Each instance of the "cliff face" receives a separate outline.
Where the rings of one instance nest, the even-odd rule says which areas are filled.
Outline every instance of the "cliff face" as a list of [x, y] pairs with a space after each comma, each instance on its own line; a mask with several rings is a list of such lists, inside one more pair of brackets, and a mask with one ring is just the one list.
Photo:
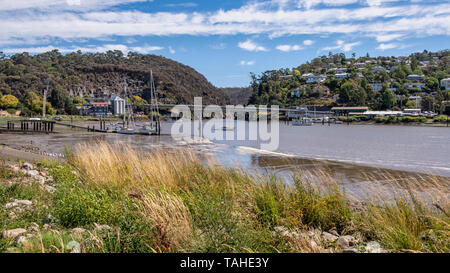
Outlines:
[[145, 100], [148, 96], [150, 72], [152, 70], [158, 96], [161, 102], [173, 104], [184, 103], [193, 103], [194, 96], [202, 96], [204, 103], [213, 104], [227, 104], [228, 96], [218, 90], [202, 75], [190, 67], [169, 59], [160, 56], [131, 53], [125, 56], [119, 51], [110, 51], [106, 53], [86, 54], [79, 52], [63, 55], [56, 51], [31, 56], [26, 53], [18, 54], [0, 60], [0, 92], [14, 94], [21, 100], [29, 90], [42, 94], [48, 80], [51, 90], [57, 87], [70, 96], [95, 96], [108, 95], [112, 93], [121, 94], [123, 89], [123, 81], [127, 81], [129, 94], [142, 96]]

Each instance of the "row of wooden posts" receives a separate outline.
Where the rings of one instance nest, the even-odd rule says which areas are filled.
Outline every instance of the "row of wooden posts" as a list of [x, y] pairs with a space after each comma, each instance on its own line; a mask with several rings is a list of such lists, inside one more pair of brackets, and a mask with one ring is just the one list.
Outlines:
[[[28, 121], [20, 121], [20, 130], [23, 131], [48, 132], [53, 132], [54, 128], [54, 122], [50, 121], [32, 121], [26, 120]], [[7, 130], [10, 131], [17, 131], [15, 124], [13, 121], [8, 121], [7, 124]]]

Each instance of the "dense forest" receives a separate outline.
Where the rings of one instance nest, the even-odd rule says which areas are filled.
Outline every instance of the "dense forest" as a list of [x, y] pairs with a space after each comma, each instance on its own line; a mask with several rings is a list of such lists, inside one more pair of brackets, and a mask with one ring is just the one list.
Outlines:
[[123, 89], [123, 82], [126, 80], [130, 94], [148, 100], [150, 71], [152, 69], [157, 92], [160, 102], [169, 104], [192, 103], [195, 96], [203, 96], [205, 103], [224, 104], [228, 102], [228, 97], [218, 90], [203, 76], [190, 67], [166, 58], [154, 55], [144, 55], [132, 52], [125, 55], [120, 51], [109, 51], [105, 53], [83, 53], [79, 51], [64, 55], [56, 50], [35, 55], [24, 53], [7, 56], [0, 51], [0, 109], [21, 110], [24, 115], [42, 112], [43, 91], [49, 86], [47, 109], [50, 114], [79, 113], [74, 106], [83, 104], [83, 98], [90, 97], [106, 97], [112, 93], [121, 94]]
[[449, 101], [449, 91], [439, 85], [441, 80], [450, 77], [450, 50], [445, 50], [438, 52], [430, 52], [426, 51], [405, 57], [379, 57], [373, 58], [368, 55], [357, 58], [355, 54], [348, 58], [345, 54], [334, 54], [330, 53], [326, 56], [322, 56], [292, 69], [283, 69], [266, 71], [259, 75], [252, 74], [252, 94], [249, 100], [250, 104], [275, 104], [287, 107], [300, 105], [355, 106], [368, 106], [374, 110], [409, 108], [421, 107], [424, 111], [447, 112], [445, 101]]

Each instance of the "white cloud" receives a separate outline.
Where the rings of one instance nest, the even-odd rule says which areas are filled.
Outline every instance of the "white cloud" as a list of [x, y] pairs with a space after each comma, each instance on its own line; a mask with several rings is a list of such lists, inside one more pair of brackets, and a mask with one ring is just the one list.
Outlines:
[[275, 48], [277, 49], [284, 52], [297, 51], [301, 50], [304, 48], [298, 45], [279, 45]]
[[379, 34], [381, 35], [377, 35], [376, 38], [377, 42], [387, 42], [392, 40], [396, 40], [403, 37], [405, 35], [401, 34]]
[[390, 43], [386, 44], [382, 43], [383, 44], [379, 44], [379, 46], [375, 49], [380, 50], [384, 51], [385, 50], [397, 48], [399, 46], [398, 44]]
[[[135, 10], [118, 10], [114, 5], [136, 2], [142, 2], [147, 0], [81, 0], [81, 5], [68, 5], [66, 0], [44, 0], [38, 1], [17, 0], [4, 2], [0, 7], [0, 45], [44, 45], [51, 44], [43, 41], [58, 39], [69, 41], [77, 41], [81, 39], [92, 39], [103, 40], [118, 36], [131, 37], [135, 36], [204, 35], [234, 35], [238, 34], [249, 35], [265, 34], [272, 38], [288, 35], [311, 35], [350, 34], [374, 37], [380, 43], [386, 43], [393, 40], [436, 35], [450, 35], [450, 4], [444, 1], [431, 5], [424, 2], [399, 1], [394, 5], [395, 0], [270, 0], [261, 0], [234, 9], [203, 12], [143, 12]], [[238, 44], [242, 49], [253, 51], [268, 51], [266, 48], [249, 40]], [[335, 49], [346, 50], [357, 45], [346, 44]], [[307, 39], [302, 45], [308, 46], [311, 41]], [[350, 2], [356, 5], [349, 7]]]
[[169, 47], [169, 51], [171, 54], [175, 54], [176, 52], [170, 45]]
[[27, 9], [41, 10], [50, 11], [73, 10], [87, 10], [100, 9], [118, 5], [122, 4], [126, 4], [138, 2], [151, 2], [154, 0], [37, 0], [39, 1], [31, 0], [12, 0], [14, 1], [3, 0], [0, 6], [0, 11], [15, 11]]
[[105, 52], [109, 50], [119, 50], [125, 53], [127, 53], [131, 51], [136, 52], [143, 54], [146, 54], [151, 52], [160, 50], [164, 49], [163, 47], [155, 46], [128, 47], [128, 46], [120, 44], [108, 44], [99, 46], [91, 47], [71, 47], [69, 48], [65, 47], [45, 46], [39, 47], [17, 48], [10, 48], [2, 49], [3, 52], [11, 54], [18, 53], [26, 52], [31, 53], [41, 53], [51, 51], [57, 49], [62, 53], [66, 53], [75, 52], [79, 50], [86, 53], [87, 52], [92, 53], [101, 52]]
[[325, 47], [321, 50], [326, 51], [338, 50], [346, 52], [351, 50], [356, 46], [360, 45], [361, 43], [362, 42], [345, 43], [344, 41], [340, 40], [336, 41], [336, 46]]
[[269, 50], [264, 47], [259, 45], [250, 40], [246, 40], [245, 42], [240, 42], [238, 43], [238, 47], [244, 50], [249, 51], [256, 51], [254, 52], [263, 51], [267, 51]]
[[315, 42], [311, 40], [304, 40], [303, 43], [304, 45], [309, 46], [313, 44]]
[[246, 61], [242, 60], [240, 63], [241, 66], [250, 66], [255, 64], [255, 61]]

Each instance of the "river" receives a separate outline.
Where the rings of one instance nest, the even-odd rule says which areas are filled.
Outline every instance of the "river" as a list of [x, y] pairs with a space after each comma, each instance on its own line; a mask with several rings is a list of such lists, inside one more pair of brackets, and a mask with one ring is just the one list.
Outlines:
[[[325, 170], [344, 184], [350, 184], [354, 186], [356, 181], [361, 188], [369, 180], [383, 181], [387, 173], [398, 181], [409, 179], [412, 175], [431, 174], [440, 176], [450, 184], [450, 128], [438, 127], [357, 125], [333, 124], [329, 125], [297, 126], [281, 123], [279, 129], [279, 147], [272, 152], [260, 148], [261, 141], [239, 140], [211, 140], [207, 139], [187, 141], [174, 138], [170, 134], [173, 123], [162, 123], [162, 136], [144, 136], [95, 133], [61, 127], [57, 127], [58, 134], [40, 135], [0, 135], [0, 144], [22, 150], [29, 150], [35, 153], [63, 153], [65, 147], [72, 147], [78, 143], [95, 140], [103, 140], [111, 142], [124, 142], [143, 150], [150, 150], [154, 148], [190, 147], [203, 155], [210, 155], [222, 165], [265, 173], [274, 173], [288, 181], [292, 171], [300, 169], [304, 170], [321, 169]], [[245, 127], [248, 133], [249, 123], [245, 122]], [[230, 133], [235, 135], [237, 131], [226, 132], [222, 134]], [[368, 175], [372, 178], [367, 180]]]

